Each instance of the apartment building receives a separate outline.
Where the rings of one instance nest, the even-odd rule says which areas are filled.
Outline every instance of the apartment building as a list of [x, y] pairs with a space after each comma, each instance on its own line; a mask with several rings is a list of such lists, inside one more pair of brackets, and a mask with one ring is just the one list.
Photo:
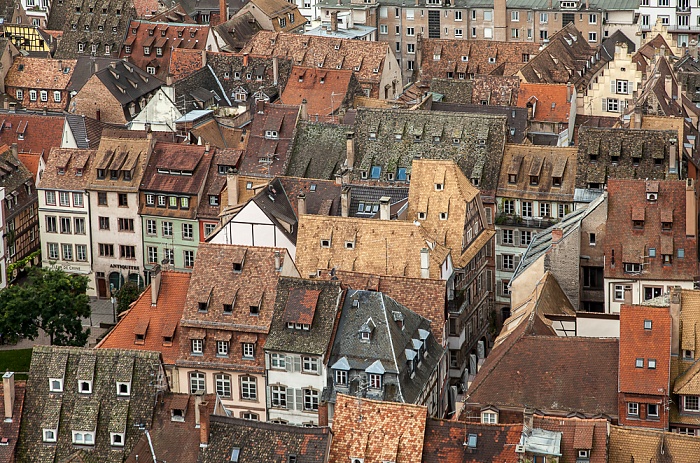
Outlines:
[[[67, 273], [87, 275], [92, 281], [92, 248], [89, 231], [90, 219], [90, 204], [86, 191], [89, 173], [96, 154], [96, 150], [86, 150], [53, 148], [48, 156], [47, 163], [38, 187], [38, 204], [39, 226], [42, 254], [42, 262], [44, 266], [58, 265]], [[96, 296], [96, 288], [92, 284], [87, 289], [90, 296]]]
[[689, 46], [691, 40], [698, 40], [700, 32], [700, 8], [690, 0], [640, 0], [637, 12], [639, 16], [637, 29], [643, 41], [650, 37], [654, 37], [659, 29], [663, 27], [672, 39], [672, 46], [680, 48]]
[[141, 219], [139, 212], [139, 188], [155, 143], [151, 133], [145, 134], [115, 129], [108, 131], [104, 131], [92, 167], [89, 172], [87, 186], [91, 216], [90, 224], [93, 253], [93, 269], [95, 273], [95, 286], [98, 298], [107, 298], [114, 291], [120, 288], [126, 279], [140, 285], [144, 285], [143, 250]]

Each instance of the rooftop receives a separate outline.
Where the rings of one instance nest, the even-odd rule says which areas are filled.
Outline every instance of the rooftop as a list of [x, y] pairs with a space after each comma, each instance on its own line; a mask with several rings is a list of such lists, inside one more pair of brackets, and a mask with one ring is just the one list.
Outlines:
[[88, 183], [88, 175], [95, 157], [96, 150], [86, 150], [67, 148], [53, 148], [47, 157], [46, 161], [46, 165], [39, 184], [39, 188], [46, 189], [75, 190], [84, 190]]
[[347, 70], [331, 70], [299, 67], [293, 66], [289, 79], [280, 98], [280, 102], [287, 105], [299, 105], [306, 101], [306, 110], [308, 115], [312, 120], [314, 116], [326, 116], [335, 114], [341, 107], [349, 104], [348, 99], [361, 92], [358, 84], [353, 75], [353, 71]]

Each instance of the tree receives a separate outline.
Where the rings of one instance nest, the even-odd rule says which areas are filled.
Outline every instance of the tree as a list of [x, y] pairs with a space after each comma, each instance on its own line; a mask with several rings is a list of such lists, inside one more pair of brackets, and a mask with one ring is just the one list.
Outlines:
[[30, 269], [26, 284], [10, 286], [0, 291], [0, 332], [6, 340], [14, 341], [24, 338], [32, 340], [37, 338], [42, 329], [49, 337], [52, 345], [84, 346], [87, 342], [90, 330], [82, 327], [82, 319], [90, 316], [91, 311], [88, 297], [86, 293], [89, 281], [88, 276], [67, 274], [63, 270], [57, 267], [44, 268], [34, 267]]
[[137, 284], [131, 281], [126, 281], [121, 287], [115, 294], [117, 302], [117, 313], [119, 314], [125, 311], [129, 308], [130, 304], [134, 302], [139, 296], [142, 293]]

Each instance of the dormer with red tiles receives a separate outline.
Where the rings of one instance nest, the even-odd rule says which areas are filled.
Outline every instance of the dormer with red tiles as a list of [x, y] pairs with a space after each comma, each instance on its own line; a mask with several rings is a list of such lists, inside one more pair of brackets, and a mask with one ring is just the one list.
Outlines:
[[620, 322], [618, 407], [619, 423], [624, 426], [645, 427], [661, 429], [667, 429], [669, 422], [668, 408], [669, 396], [671, 349], [671, 317], [668, 307], [658, 307], [623, 305], [620, 312]]

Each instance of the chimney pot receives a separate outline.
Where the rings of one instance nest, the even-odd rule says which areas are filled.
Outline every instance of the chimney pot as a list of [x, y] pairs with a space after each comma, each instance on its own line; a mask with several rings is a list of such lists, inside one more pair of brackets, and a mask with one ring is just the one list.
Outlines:
[[151, 303], [152, 307], [156, 307], [161, 283], [161, 268], [159, 264], [155, 264], [152, 271], [151, 284], [151, 296], [152, 300]]
[[384, 196], [380, 198], [380, 220], [390, 220], [390, 204], [391, 198], [387, 196]]
[[228, 205], [229, 207], [233, 207], [238, 204], [239, 196], [238, 180], [239, 178], [238, 170], [234, 168], [235, 169], [230, 170], [227, 176]]
[[211, 145], [209, 144], [211, 143], [205, 143], [205, 154], [210, 152]]
[[15, 383], [14, 372], [6, 372], [3, 376], [3, 387], [4, 399], [5, 417], [5, 422], [13, 422], [13, 412], [15, 400]]
[[281, 255], [280, 251], [276, 251], [274, 252], [275, 266], [275, 270], [280, 270], [281, 268]]
[[300, 108], [300, 116], [301, 120], [306, 120], [308, 119], [307, 100], [304, 98], [301, 103]]
[[422, 248], [420, 252], [421, 275], [421, 278], [429, 278], [430, 274], [429, 273], [429, 248]]
[[306, 203], [306, 196], [303, 192], [298, 195], [298, 214], [299, 216], [307, 214]]

